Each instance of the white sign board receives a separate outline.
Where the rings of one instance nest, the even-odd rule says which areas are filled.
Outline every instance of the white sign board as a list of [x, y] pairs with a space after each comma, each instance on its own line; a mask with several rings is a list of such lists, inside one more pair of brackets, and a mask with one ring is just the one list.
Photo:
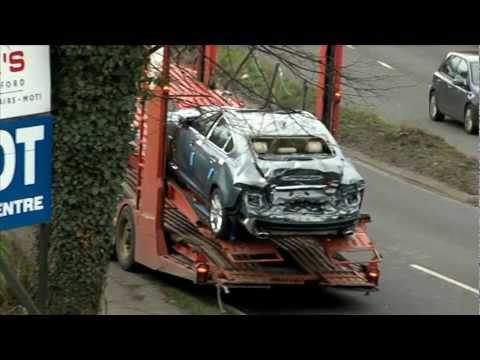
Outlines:
[[36, 114], [47, 113], [51, 111], [51, 87], [50, 66], [49, 45], [0, 45], [0, 119], [5, 119], [31, 115]]

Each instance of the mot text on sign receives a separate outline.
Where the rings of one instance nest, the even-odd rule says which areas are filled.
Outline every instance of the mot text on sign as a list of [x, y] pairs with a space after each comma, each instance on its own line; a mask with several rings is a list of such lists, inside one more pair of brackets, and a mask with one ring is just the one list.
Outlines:
[[51, 110], [51, 89], [49, 47], [42, 45], [35, 46], [13, 45], [0, 45], [0, 230], [47, 222], [51, 219], [51, 178], [52, 126], [53, 118], [48, 114]]

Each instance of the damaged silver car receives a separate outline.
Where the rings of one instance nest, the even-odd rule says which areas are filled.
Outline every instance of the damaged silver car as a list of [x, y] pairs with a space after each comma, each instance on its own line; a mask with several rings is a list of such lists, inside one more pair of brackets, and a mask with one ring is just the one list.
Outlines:
[[365, 186], [364, 180], [349, 161], [344, 156], [338, 144], [323, 124], [311, 114], [303, 111], [295, 112], [267, 112], [261, 110], [205, 107], [196, 109], [173, 111], [169, 113], [168, 129], [169, 145], [169, 166], [178, 180], [192, 190], [196, 196], [195, 209], [207, 220], [215, 236], [234, 239], [240, 224], [253, 236], [268, 236], [282, 234], [351, 234], [359, 217]]

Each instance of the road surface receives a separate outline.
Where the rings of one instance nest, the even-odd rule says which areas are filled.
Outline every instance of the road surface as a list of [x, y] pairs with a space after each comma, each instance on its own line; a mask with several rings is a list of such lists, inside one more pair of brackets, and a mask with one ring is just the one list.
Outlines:
[[[348, 106], [354, 101], [357, 106], [365, 106], [397, 124], [404, 124], [423, 129], [431, 133], [445, 138], [449, 143], [468, 155], [477, 157], [478, 145], [478, 136], [465, 134], [462, 123], [447, 119], [442, 123], [433, 123], [428, 116], [428, 86], [430, 85], [433, 73], [437, 70], [442, 60], [449, 51], [462, 50], [478, 50], [478, 46], [468, 45], [346, 45], [344, 63], [347, 75], [361, 78], [360, 83], [356, 80], [357, 85], [383, 90], [370, 96], [366, 92], [362, 92], [362, 97], [345, 95], [344, 104]], [[318, 46], [303, 46], [314, 53], [318, 55]], [[350, 88], [344, 87], [344, 93], [357, 94]]]
[[319, 291], [315, 290], [297, 291], [293, 288], [273, 290], [234, 290], [227, 301], [248, 314], [374, 314], [378, 315], [397, 314], [479, 314], [478, 291], [478, 209], [437, 195], [371, 168], [357, 164], [359, 170], [366, 178], [368, 186], [364, 210], [372, 215], [374, 221], [369, 227], [369, 233], [384, 257], [380, 287], [380, 291], [367, 296], [342, 290], [331, 290]]

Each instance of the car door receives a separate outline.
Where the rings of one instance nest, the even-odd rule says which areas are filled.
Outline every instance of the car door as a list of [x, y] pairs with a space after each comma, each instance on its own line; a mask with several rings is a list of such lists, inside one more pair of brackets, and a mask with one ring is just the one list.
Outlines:
[[[458, 120], [463, 120], [464, 114], [465, 105], [467, 101], [467, 96], [469, 91], [468, 86], [468, 64], [466, 60], [460, 58], [459, 62], [458, 62], [454, 68], [454, 76], [452, 82], [451, 88], [449, 92], [449, 99], [450, 113], [452, 117]], [[464, 84], [455, 83], [456, 81]]]
[[220, 114], [217, 112], [209, 112], [193, 120], [190, 124], [182, 126], [181, 127], [176, 138], [175, 161], [178, 168], [178, 172], [183, 181], [184, 181], [196, 191], [200, 191], [200, 187], [196, 180], [195, 173], [198, 154], [206, 140], [207, 135], [215, 123]]
[[219, 169], [224, 163], [228, 156], [227, 152], [232, 149], [232, 144], [231, 133], [223, 117], [221, 116], [208, 135], [207, 140], [199, 151], [197, 165], [195, 173], [197, 182], [203, 195], [207, 198], [209, 197], [213, 182], [215, 177], [214, 175], [218, 173]]
[[440, 68], [437, 76], [434, 77], [434, 84], [435, 92], [437, 100], [437, 106], [440, 112], [447, 115], [451, 115], [451, 96], [453, 83], [452, 82], [455, 74], [454, 69], [455, 65], [461, 60], [455, 55], [450, 55], [445, 61]]

